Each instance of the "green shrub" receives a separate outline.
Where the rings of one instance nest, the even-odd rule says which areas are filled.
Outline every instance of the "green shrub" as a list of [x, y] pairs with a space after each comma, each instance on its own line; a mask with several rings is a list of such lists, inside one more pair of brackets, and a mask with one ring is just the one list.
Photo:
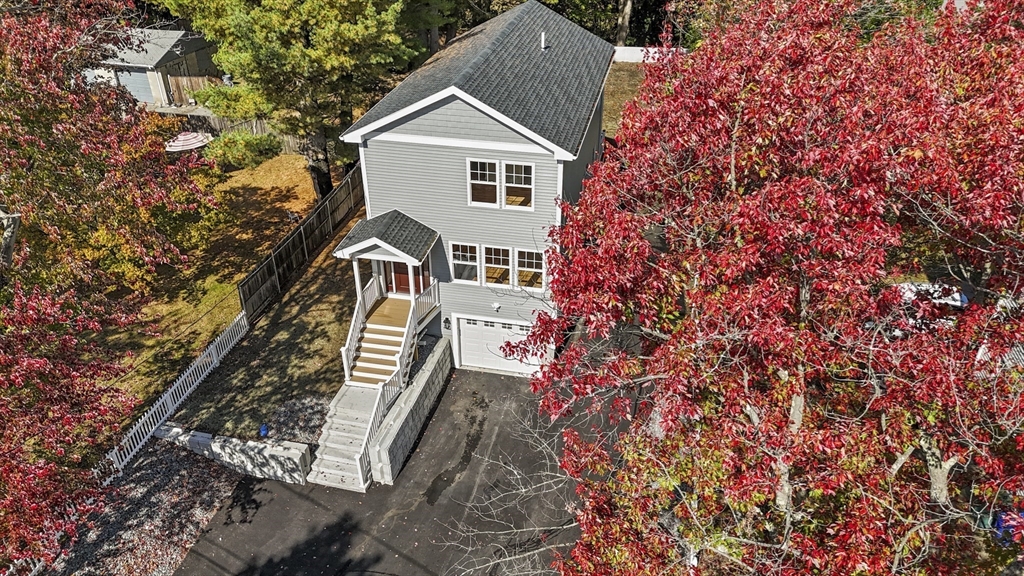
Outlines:
[[220, 135], [208, 144], [204, 154], [206, 158], [214, 160], [221, 169], [233, 168], [248, 168], [257, 166], [265, 161], [278, 155], [282, 149], [282, 145], [278, 137], [272, 134], [262, 135], [256, 135], [246, 132], [231, 132]]

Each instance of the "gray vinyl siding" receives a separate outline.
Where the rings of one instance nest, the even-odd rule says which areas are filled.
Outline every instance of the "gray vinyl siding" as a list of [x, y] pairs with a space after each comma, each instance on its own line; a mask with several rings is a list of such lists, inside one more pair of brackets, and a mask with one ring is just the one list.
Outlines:
[[424, 108], [380, 130], [397, 134], [487, 141], [518, 144], [533, 144], [530, 140], [514, 131], [454, 96], [451, 96]]
[[603, 97], [598, 104], [585, 136], [578, 156], [575, 160], [564, 163], [563, 174], [563, 194], [565, 199], [572, 204], [577, 203], [581, 193], [583, 180], [587, 177], [587, 168], [595, 159], [595, 151], [601, 143], [601, 122], [603, 110]]
[[[432, 272], [441, 282], [442, 315], [447, 317], [454, 313], [512, 321], [532, 321], [534, 309], [547, 309], [538, 292], [451, 283], [449, 252], [451, 242], [479, 245], [478, 258], [483, 259], [482, 246], [539, 251], [546, 249], [548, 228], [555, 223], [557, 187], [557, 165], [552, 155], [495, 151], [372, 140], [365, 142], [364, 155], [368, 195], [368, 216], [377, 216], [395, 208], [437, 231], [441, 237], [431, 253]], [[472, 206], [468, 205], [467, 158], [534, 164], [534, 212]], [[492, 309], [495, 302], [501, 305], [499, 312]]]

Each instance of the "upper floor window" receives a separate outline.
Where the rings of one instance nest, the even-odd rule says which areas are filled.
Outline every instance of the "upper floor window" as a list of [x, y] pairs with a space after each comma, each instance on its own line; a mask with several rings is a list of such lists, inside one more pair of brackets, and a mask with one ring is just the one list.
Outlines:
[[524, 208], [531, 208], [533, 197], [533, 165], [505, 163], [504, 168], [504, 186], [505, 205], [509, 207]]
[[469, 176], [469, 191], [471, 204], [487, 205], [497, 207], [499, 194], [497, 162], [468, 160]]
[[469, 205], [526, 210], [533, 210], [535, 168], [533, 164], [516, 163], [485, 160], [467, 159]]

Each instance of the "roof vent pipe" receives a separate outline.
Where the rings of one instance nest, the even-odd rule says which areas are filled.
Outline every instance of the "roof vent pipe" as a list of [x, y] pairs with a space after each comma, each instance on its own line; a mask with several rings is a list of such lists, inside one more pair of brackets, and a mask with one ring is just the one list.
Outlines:
[[545, 38], [545, 32], [541, 32], [541, 50], [544, 51], [547, 49]]

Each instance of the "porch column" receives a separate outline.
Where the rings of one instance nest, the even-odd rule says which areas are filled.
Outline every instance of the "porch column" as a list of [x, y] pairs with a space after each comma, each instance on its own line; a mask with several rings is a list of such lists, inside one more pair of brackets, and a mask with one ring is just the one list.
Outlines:
[[357, 297], [361, 292], [363, 287], [362, 286], [358, 261], [358, 259], [353, 257], [352, 261]]
[[411, 301], [415, 304], [416, 290], [416, 279], [413, 273], [418, 270], [418, 266], [407, 265], [407, 269], [409, 274], [409, 286]]

